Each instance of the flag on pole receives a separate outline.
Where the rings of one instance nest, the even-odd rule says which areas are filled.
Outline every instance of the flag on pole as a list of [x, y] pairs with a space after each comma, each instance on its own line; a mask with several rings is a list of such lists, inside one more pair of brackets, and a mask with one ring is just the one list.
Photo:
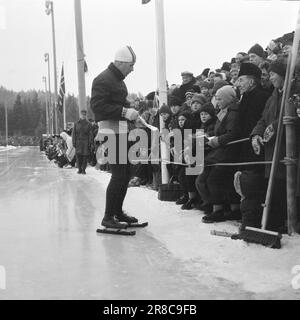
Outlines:
[[142, 4], [146, 4], [152, 0], [142, 0]]
[[64, 67], [62, 64], [61, 78], [60, 83], [60, 87], [59, 91], [58, 100], [57, 106], [59, 111], [62, 113], [63, 113], [63, 108], [65, 92], [65, 88], [64, 73]]

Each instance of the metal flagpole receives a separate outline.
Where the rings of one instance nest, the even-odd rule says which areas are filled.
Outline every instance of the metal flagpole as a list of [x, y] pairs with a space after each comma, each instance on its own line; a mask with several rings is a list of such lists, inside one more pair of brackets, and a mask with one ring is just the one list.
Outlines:
[[[166, 70], [166, 65], [165, 42], [164, 14], [163, 0], [155, 0], [156, 20], [156, 35], [157, 49], [156, 53], [157, 57], [157, 76], [159, 92], [159, 108], [164, 104], [168, 105], [167, 104], [167, 93]], [[169, 176], [167, 168], [166, 163], [162, 162], [161, 165], [162, 179], [162, 183], [165, 184], [169, 182]], [[166, 159], [167, 152], [167, 147], [165, 142], [161, 141], [161, 153], [162, 159]], [[161, 131], [164, 127], [164, 123], [160, 115], [160, 125]]]
[[63, 116], [64, 130], [68, 129], [67, 128], [66, 123], [66, 99], [65, 95], [67, 94], [64, 94], [63, 105]]
[[44, 84], [45, 82], [45, 96], [46, 112], [46, 133], [48, 137], [49, 135], [49, 121], [48, 104], [48, 99], [47, 94], [48, 96], [47, 89], [47, 79], [44, 75], [43, 80]]
[[49, 53], [46, 53], [44, 54], [45, 62], [47, 62], [48, 72], [48, 85], [49, 103], [49, 111], [50, 123], [49, 127], [50, 133], [52, 136], [54, 132], [53, 123], [53, 108], [51, 94], [51, 90], [50, 73], [50, 64]]
[[58, 133], [58, 128], [57, 107], [57, 95], [58, 97], [57, 90], [57, 76], [56, 57], [56, 50], [55, 33], [54, 14], [54, 12], [53, 1], [49, 1], [47, 0], [46, 3], [46, 13], [47, 15], [51, 14], [52, 28], [53, 51], [53, 55], [54, 75], [54, 108], [55, 128], [55, 133]]
[[74, 0], [75, 22], [76, 33], [77, 55], [77, 68], [78, 78], [79, 110], [79, 115], [82, 109], [83, 110], [87, 110], [86, 103], [86, 91], [85, 84], [84, 61], [83, 39], [82, 30], [82, 22], [81, 5], [81, 1], [79, 0]]
[[8, 115], [7, 104], [6, 102], [4, 103], [5, 109], [5, 120], [6, 136], [6, 147], [8, 147]]

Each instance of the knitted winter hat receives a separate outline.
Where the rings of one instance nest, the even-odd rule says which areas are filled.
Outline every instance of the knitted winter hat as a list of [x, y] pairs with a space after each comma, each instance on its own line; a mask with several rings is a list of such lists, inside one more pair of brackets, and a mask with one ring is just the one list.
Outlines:
[[283, 59], [278, 59], [276, 60], [271, 62], [269, 69], [269, 72], [272, 71], [276, 73], [282, 77], [285, 77], [286, 70], [287, 66]]
[[192, 88], [190, 89], [189, 89], [186, 91], [185, 95], [186, 99], [188, 96], [193, 96], [195, 94], [195, 90]]
[[265, 53], [262, 47], [263, 46], [258, 45], [260, 44], [256, 44], [250, 48], [248, 52], [248, 54], [253, 53], [259, 56], [260, 57], [265, 58]]
[[207, 101], [206, 97], [202, 94], [194, 94], [193, 98], [192, 99], [192, 105], [194, 102], [198, 102], [202, 105], [206, 103]]
[[200, 110], [200, 114], [202, 112], [206, 112], [211, 115], [212, 118], [216, 117], [215, 116], [215, 109], [212, 103], [210, 102], [209, 102], [205, 103], [205, 104], [201, 106]]
[[222, 99], [223, 99], [226, 104], [229, 104], [235, 101], [236, 101], [237, 97], [236, 96], [236, 92], [232, 86], [228, 85], [226, 85], [219, 89], [216, 93], [216, 95]]
[[159, 114], [166, 113], [171, 115], [172, 113], [170, 108], [165, 104], [164, 104], [160, 107], [159, 112]]
[[126, 46], [119, 49], [118, 50], [115, 55], [115, 61], [125, 62], [129, 62], [134, 63], [136, 62], [136, 56], [133, 50], [130, 46]]
[[240, 69], [238, 76], [240, 77], [241, 76], [245, 75], [249, 76], [253, 76], [259, 79], [261, 78], [261, 72], [260, 68], [255, 65], [252, 63], [242, 63]]

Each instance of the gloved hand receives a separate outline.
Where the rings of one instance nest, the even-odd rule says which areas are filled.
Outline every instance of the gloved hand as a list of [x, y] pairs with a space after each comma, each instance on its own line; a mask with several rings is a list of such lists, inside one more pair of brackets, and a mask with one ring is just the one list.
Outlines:
[[266, 142], [270, 141], [275, 132], [275, 131], [272, 124], [270, 124], [265, 130], [263, 137], [263, 141]]
[[255, 135], [252, 139], [252, 141], [251, 141], [254, 152], [257, 155], [259, 155], [261, 151], [261, 145], [262, 147], [264, 143], [262, 137], [258, 135]]
[[218, 137], [213, 137], [215, 138], [210, 139], [207, 144], [212, 148], [216, 148], [219, 147]]
[[139, 116], [138, 110], [137, 112], [134, 108], [123, 108], [122, 113], [123, 116], [130, 121], [132, 121], [136, 120]]

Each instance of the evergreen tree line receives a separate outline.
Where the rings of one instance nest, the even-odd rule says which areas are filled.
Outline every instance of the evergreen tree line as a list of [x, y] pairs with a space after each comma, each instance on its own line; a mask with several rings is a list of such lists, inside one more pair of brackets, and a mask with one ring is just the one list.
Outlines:
[[[45, 92], [32, 90], [32, 91], [13, 92], [1, 87], [0, 90], [0, 135], [5, 136], [5, 105], [7, 106], [8, 116], [8, 136], [34, 136], [38, 137], [47, 132], [46, 127], [46, 97]], [[79, 117], [79, 110], [77, 98], [73, 95], [69, 94], [66, 97], [66, 122], [76, 122]], [[58, 120], [60, 131], [63, 129], [63, 116], [58, 110]], [[92, 113], [88, 107], [89, 116], [92, 117]], [[87, 104], [89, 104], [89, 97], [87, 100]]]

